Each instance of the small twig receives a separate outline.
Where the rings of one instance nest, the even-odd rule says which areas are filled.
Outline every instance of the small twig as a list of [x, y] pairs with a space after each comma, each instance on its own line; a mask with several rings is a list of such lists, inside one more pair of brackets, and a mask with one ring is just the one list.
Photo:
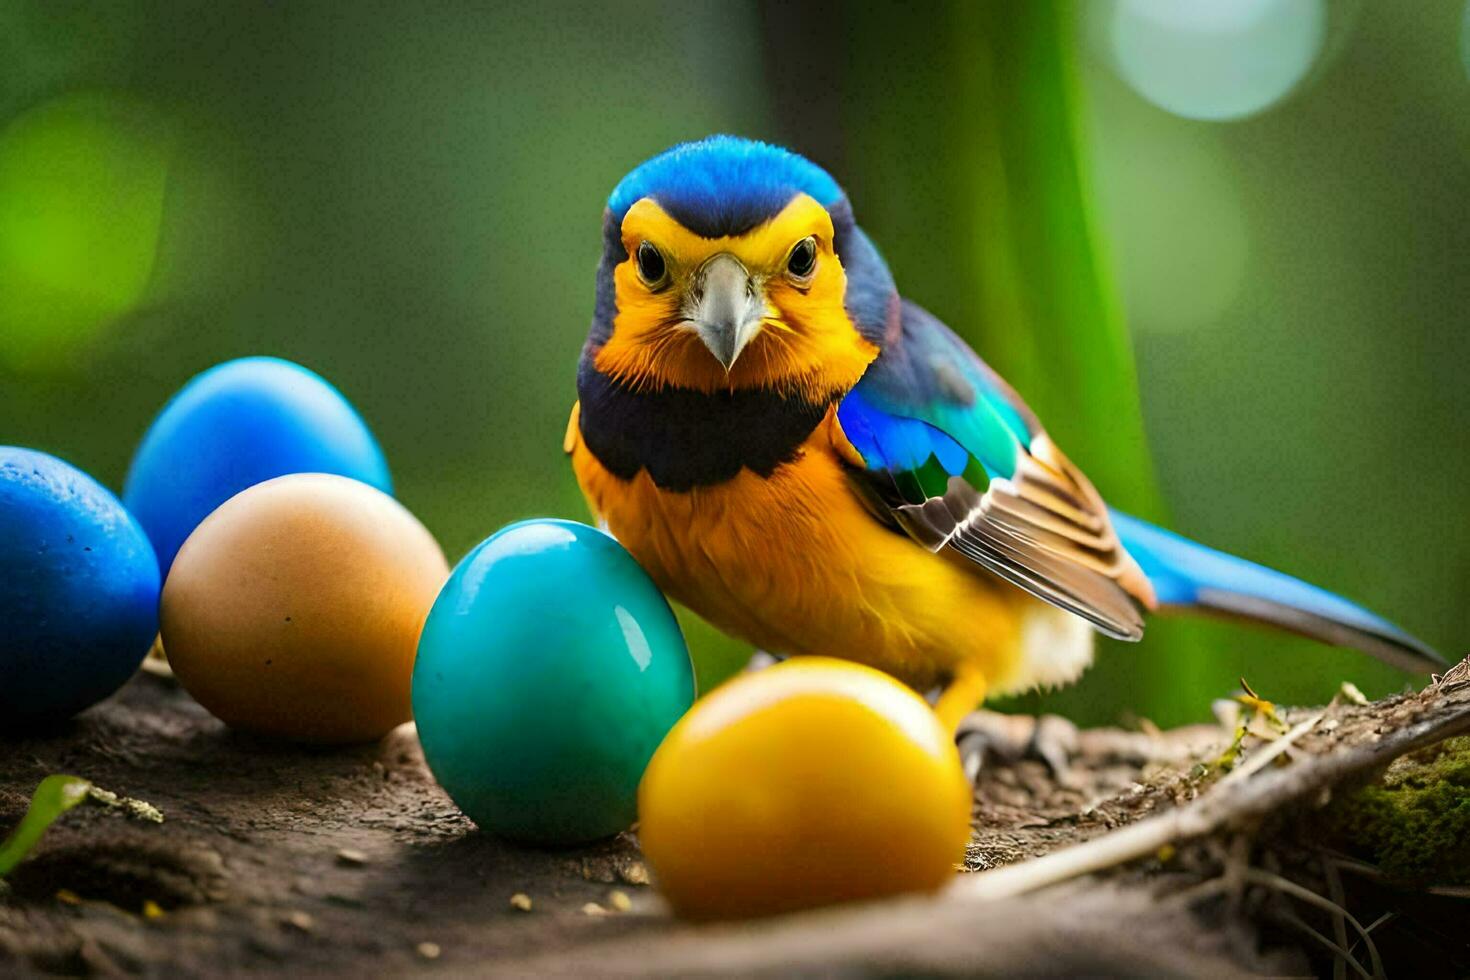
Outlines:
[[1099, 872], [1156, 854], [1163, 846], [1205, 836], [1228, 826], [1256, 821], [1280, 809], [1285, 801], [1305, 798], [1354, 774], [1385, 766], [1397, 757], [1470, 730], [1470, 703], [1458, 703], [1368, 742], [1314, 758], [1299, 765], [1226, 784], [1225, 779], [1191, 803], [1136, 822], [1089, 841], [1046, 854], [1035, 859], [961, 877], [949, 890], [958, 899], [987, 901], [1019, 895], [1091, 873]]
[[[1375, 865], [1353, 858], [1334, 854], [1326, 860], [1330, 867], [1340, 870], [1349, 871], [1376, 881], [1394, 883]], [[1446, 897], [1461, 898], [1470, 898], [1470, 886], [1446, 885], [1432, 885], [1419, 888], [1423, 893]]]
[[1373, 980], [1372, 976], [1344, 946], [1334, 941], [1293, 913], [1277, 913], [1280, 918], [1289, 924], [1294, 926], [1334, 953], [1334, 976], [1340, 975], [1346, 978], [1346, 971], [1349, 966], [1364, 980]]
[[1437, 692], [1453, 690], [1470, 682], [1470, 656], [1453, 666], [1443, 675], [1434, 675], [1434, 687]]
[[1235, 834], [1230, 840], [1222, 865], [1222, 877], [1227, 884], [1232, 910], [1238, 912], [1243, 904], [1246, 878], [1245, 873], [1250, 867], [1251, 840], [1244, 834]]
[[1253, 717], [1263, 719], [1271, 726], [1275, 727], [1279, 732], [1284, 732], [1287, 727], [1278, 714], [1274, 703], [1261, 697], [1255, 692], [1242, 676], [1239, 681], [1244, 693], [1235, 699], [1243, 705], [1252, 709]]
[[1332, 851], [1326, 851], [1324, 861], [1335, 870], [1351, 872], [1358, 875], [1376, 880], [1382, 880], [1386, 877], [1378, 867], [1368, 862]]
[[[1234, 853], [1224, 864], [1225, 869], [1220, 876], [1185, 888], [1164, 899], [1170, 904], [1191, 906], [1205, 900], [1236, 891], [1245, 884], [1252, 883], [1280, 892], [1295, 894], [1290, 888], [1282, 889], [1280, 883], [1293, 884], [1277, 874], [1241, 867]], [[1344, 973], [1349, 966], [1367, 980], [1371, 980], [1371, 976], [1352, 955], [1352, 950], [1347, 947], [1345, 926], [1340, 937], [1335, 943], [1295, 915], [1290, 915], [1288, 921], [1312, 935], [1317, 941], [1336, 954], [1333, 971]], [[1364, 937], [1393, 913], [1388, 913], [1362, 931]], [[1334, 923], [1341, 921], [1345, 923], [1346, 909], [1338, 908], [1334, 913]], [[1232, 846], [1232, 853], [1239, 849]], [[1241, 835], [1237, 841], [1246, 839]]]
[[1374, 977], [1384, 976], [1381, 960], [1376, 946], [1368, 932], [1350, 912], [1326, 898], [1284, 877], [1257, 869], [1249, 869], [1244, 873], [1247, 881], [1276, 889], [1333, 914], [1340, 914], [1349, 925], [1362, 937], [1372, 961]]
[[1290, 729], [1283, 735], [1271, 742], [1265, 749], [1250, 756], [1245, 762], [1221, 779], [1216, 790], [1244, 780], [1267, 765], [1287, 750], [1291, 744], [1306, 734], [1324, 718], [1327, 712], [1322, 710]]
[[1394, 911], [1388, 911], [1381, 914], [1377, 920], [1368, 925], [1366, 931], [1371, 934], [1374, 931], [1381, 925], [1396, 918], [1398, 913]]
[[1167, 896], [1164, 901], [1168, 903], [1187, 906], [1191, 906], [1205, 900], [1213, 898], [1229, 890], [1231, 884], [1222, 877], [1216, 877], [1181, 889]]
[[[1345, 908], [1346, 898], [1340, 875], [1331, 861], [1324, 861], [1324, 870], [1330, 898], [1335, 905]], [[1332, 914], [1333, 936], [1339, 947], [1346, 947], [1348, 942], [1345, 919], [1340, 911]], [[1340, 958], [1334, 964], [1334, 980], [1346, 980], [1346, 962]]]

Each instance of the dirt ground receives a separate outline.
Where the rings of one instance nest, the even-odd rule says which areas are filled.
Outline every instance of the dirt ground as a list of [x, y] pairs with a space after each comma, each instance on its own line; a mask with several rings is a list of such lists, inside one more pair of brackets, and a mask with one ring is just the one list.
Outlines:
[[[1006, 973], [1087, 969], [1099, 974], [1301, 973], [1310, 968], [1299, 944], [1250, 927], [1241, 909], [1214, 903], [1161, 913], [1167, 895], [1199, 880], [1198, 868], [1142, 867], [1103, 884], [1091, 879], [981, 906], [946, 898], [905, 900], [739, 925], [694, 927], [672, 920], [653, 890], [631, 834], [590, 848], [554, 851], [516, 848], [477, 832], [430, 778], [409, 725], [374, 746], [314, 750], [253, 739], [227, 730], [167, 679], [141, 673], [121, 694], [52, 734], [0, 742], [0, 829], [16, 823], [40, 779], [57, 771], [84, 776], [105, 789], [154, 804], [166, 816], [162, 825], [136, 820], [115, 809], [82, 805], [61, 818], [29, 859], [0, 884], [0, 974], [415, 974], [441, 970], [451, 975], [694, 973]], [[1048, 853], [1186, 802], [1201, 791], [1202, 760], [1217, 758], [1230, 742], [1230, 729], [1209, 727], [1164, 734], [1060, 731], [1071, 761], [1061, 774], [1038, 760], [990, 758], [977, 781], [975, 834], [965, 865], [974, 872]], [[1023, 731], [992, 735], [995, 744], [1025, 742]]]

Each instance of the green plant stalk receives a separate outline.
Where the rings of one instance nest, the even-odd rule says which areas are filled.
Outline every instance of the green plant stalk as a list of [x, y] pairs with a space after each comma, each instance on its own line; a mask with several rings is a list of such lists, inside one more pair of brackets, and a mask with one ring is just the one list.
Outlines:
[[978, 56], [957, 58], [977, 138], [955, 174], [957, 200], [971, 202], [968, 250], [982, 304], [981, 324], [970, 335], [992, 366], [1014, 383], [1109, 498], [1123, 508], [1157, 520], [1163, 513], [1144, 431], [1132, 346], [1103, 238], [1098, 231], [1086, 153], [1076, 61], [1077, 17], [1071, 3], [977, 4], [959, 2], [949, 7], [955, 26], [947, 33], [978, 49]]
[[88, 780], [68, 775], [52, 775], [43, 779], [34, 793], [27, 811], [17, 826], [0, 846], [0, 877], [4, 877], [26, 857], [57, 818], [88, 798], [93, 786]]
[[1019, 3], [977, 3], [949, 0], [920, 17], [906, 8], [868, 5], [845, 12], [841, 44], [852, 95], [843, 101], [842, 155], [858, 217], [890, 259], [901, 290], [947, 322], [1013, 384], [1110, 501], [1149, 520], [1164, 516], [1144, 432], [1131, 340], [1102, 238], [1097, 230], [1076, 65], [1076, 10], [1060, 0]]
[[[844, 170], [854, 176], [854, 208], [886, 253], [904, 293], [933, 310], [1018, 389], [1062, 447], [1113, 505], [1160, 523], [1166, 518], [1145, 433], [1131, 338], [1096, 213], [1078, 68], [1078, 8], [1067, 0], [999, 4], [950, 0], [921, 17], [904, 8], [869, 5], [849, 10], [844, 38], [846, 77], [855, 88], [843, 107]], [[1198, 718], [1209, 698], [1208, 657], [1192, 624], [1153, 621], [1142, 650], [1106, 650], [1084, 691], [1048, 696], [1046, 706], [1094, 723], [1115, 721], [1123, 705], [1171, 724]], [[1031, 697], [1026, 710], [1044, 707]]]

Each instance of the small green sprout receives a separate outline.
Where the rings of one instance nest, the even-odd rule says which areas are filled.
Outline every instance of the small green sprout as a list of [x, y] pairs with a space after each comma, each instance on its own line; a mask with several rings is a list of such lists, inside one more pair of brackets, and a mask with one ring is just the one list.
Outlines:
[[86, 779], [67, 775], [51, 775], [40, 782], [24, 817], [0, 846], [0, 880], [26, 858], [54, 821], [67, 811], [85, 801], [112, 808], [121, 809], [128, 817], [153, 823], [163, 823], [164, 816], [156, 807], [144, 801], [123, 797], [96, 786]]
[[44, 778], [35, 791], [28, 809], [20, 822], [0, 846], [0, 877], [7, 875], [25, 858], [56, 819], [88, 798], [93, 785], [88, 780], [68, 775], [53, 775]]

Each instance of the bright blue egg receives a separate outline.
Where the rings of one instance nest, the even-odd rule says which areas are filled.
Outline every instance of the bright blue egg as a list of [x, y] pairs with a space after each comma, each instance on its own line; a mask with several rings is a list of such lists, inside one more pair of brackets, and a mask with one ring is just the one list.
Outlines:
[[392, 484], [385, 457], [363, 419], [335, 387], [318, 375], [294, 363], [271, 357], [250, 357], [220, 364], [191, 379], [154, 420], [133, 458], [124, 489], [124, 502], [146, 530], [165, 575], [181, 545], [196, 526], [225, 500], [255, 484], [291, 473], [318, 472], [347, 476], [391, 494]]
[[481, 828], [507, 838], [537, 843], [569, 844], [607, 837], [635, 822], [637, 785], [656, 747], [694, 700], [694, 671], [682, 634], [667, 601], [635, 560], [611, 537], [586, 525], [560, 520], [533, 520], [510, 525], [483, 542], [459, 563], [436, 600], [421, 636], [413, 680], [413, 709], [426, 759], [435, 776], [461, 809]]
[[0, 643], [0, 728], [64, 719], [114, 693], [137, 669], [157, 633], [160, 577], [154, 553], [144, 532], [112, 493], [80, 470], [43, 452], [0, 446]]

